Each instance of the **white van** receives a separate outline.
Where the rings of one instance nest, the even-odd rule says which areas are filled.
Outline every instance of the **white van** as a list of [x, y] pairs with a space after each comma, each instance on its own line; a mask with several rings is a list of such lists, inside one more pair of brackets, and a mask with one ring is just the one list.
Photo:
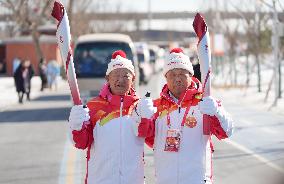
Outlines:
[[[106, 82], [105, 77], [106, 71], [109, 63], [111, 59], [112, 53], [117, 50], [123, 50], [126, 54], [128, 59], [132, 60], [134, 65], [136, 74], [136, 80], [139, 80], [139, 72], [137, 58], [135, 52], [133, 43], [131, 39], [128, 35], [120, 34], [105, 33], [101, 34], [92, 34], [80, 36], [77, 41], [75, 46], [74, 53], [74, 62], [77, 79], [81, 97], [84, 104], [91, 98], [98, 95], [99, 91], [104, 83]], [[135, 82], [136, 91], [138, 87], [139, 82]]]
[[150, 54], [149, 49], [147, 43], [143, 42], [136, 42], [134, 43], [137, 55], [138, 61], [139, 70], [140, 74], [140, 83], [146, 83], [150, 80], [151, 76], [153, 73], [153, 68], [150, 62]]
[[153, 69], [155, 74], [156, 73], [162, 70], [164, 65], [165, 57], [165, 50], [156, 45], [149, 45], [150, 57], [150, 62], [152, 65], [154, 69]]

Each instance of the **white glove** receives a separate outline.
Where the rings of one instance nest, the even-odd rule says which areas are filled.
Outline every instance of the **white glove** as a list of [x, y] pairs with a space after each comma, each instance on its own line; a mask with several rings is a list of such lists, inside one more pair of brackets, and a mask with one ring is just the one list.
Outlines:
[[89, 109], [87, 108], [83, 108], [83, 105], [77, 105], [73, 106], [70, 112], [69, 118], [70, 128], [73, 130], [81, 130], [82, 126], [84, 122], [89, 121], [90, 118], [89, 113]]
[[213, 97], [209, 96], [207, 97], [202, 98], [202, 102], [201, 100], [198, 104], [198, 107], [200, 111], [202, 114], [206, 114], [212, 116], [216, 115], [218, 110], [218, 105], [216, 101]]
[[137, 109], [138, 113], [141, 117], [142, 118], [150, 119], [157, 110], [157, 109], [158, 108], [154, 107], [152, 99], [149, 97], [145, 97], [141, 98], [137, 106]]

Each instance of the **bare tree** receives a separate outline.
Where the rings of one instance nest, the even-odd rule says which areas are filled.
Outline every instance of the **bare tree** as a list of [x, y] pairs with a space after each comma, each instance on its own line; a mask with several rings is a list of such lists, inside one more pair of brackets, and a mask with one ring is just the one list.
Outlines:
[[[249, 5], [244, 2], [242, 3], [245, 7], [242, 7], [236, 6], [231, 3], [231, 4], [243, 19], [244, 25], [246, 32], [247, 45], [248, 45], [246, 53], [247, 58], [247, 60], [249, 55], [249, 54], [253, 54], [255, 59], [255, 64], [257, 68], [257, 88], [258, 92], [262, 92], [261, 65], [261, 60], [262, 56], [261, 53], [264, 53], [270, 51], [268, 48], [270, 48], [270, 38], [265, 37], [263, 36], [263, 32], [268, 28], [268, 24], [269, 16], [264, 14], [260, 14], [261, 8], [260, 4], [256, 3], [258, 2], [251, 1], [246, 2], [250, 4], [255, 4], [254, 9], [255, 14], [255, 18], [253, 19], [252, 19], [245, 14], [245, 11], [249, 11], [246, 7], [253, 7], [251, 6], [247, 6]], [[248, 59], [246, 65], [247, 64], [246, 68], [247, 72], [247, 76], [246, 85], [248, 86], [250, 81], [249, 77], [251, 76], [249, 75], [250, 69]]]
[[71, 35], [75, 38], [83, 34], [93, 33], [98, 32], [121, 32], [125, 30], [125, 26], [126, 24], [122, 21], [117, 20], [115, 21], [107, 17], [109, 15], [104, 15], [104, 21], [98, 20], [93, 16], [99, 13], [111, 12], [118, 13], [121, 11], [121, 4], [113, 4], [108, 0], [103, 1], [85, 0], [69, 0], [67, 10], [68, 15], [71, 26]]
[[79, 36], [80, 35], [85, 34], [90, 32], [90, 23], [91, 21], [87, 15], [94, 7], [96, 3], [94, 1], [90, 0], [69, 0], [68, 3], [67, 8], [67, 12], [70, 24], [71, 32], [72, 36], [75, 38]]
[[50, 11], [50, 5], [51, 5], [53, 1], [49, 0], [44, 1], [30, 0], [0, 0], [1, 5], [5, 7], [11, 11], [11, 19], [8, 21], [14, 22], [14, 26], [12, 28], [11, 26], [11, 31], [10, 35], [12, 36], [19, 35], [23, 35], [31, 33], [35, 47], [38, 60], [39, 61], [42, 57], [43, 59], [43, 54], [40, 47], [40, 41], [39, 43], [40, 34], [38, 30], [38, 27], [43, 24], [48, 20]]

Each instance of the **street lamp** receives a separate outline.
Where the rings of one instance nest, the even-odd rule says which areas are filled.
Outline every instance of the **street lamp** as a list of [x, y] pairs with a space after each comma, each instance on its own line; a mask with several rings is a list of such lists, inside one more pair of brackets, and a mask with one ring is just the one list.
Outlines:
[[152, 29], [151, 28], [152, 15], [151, 4], [151, 0], [148, 0], [148, 30]]

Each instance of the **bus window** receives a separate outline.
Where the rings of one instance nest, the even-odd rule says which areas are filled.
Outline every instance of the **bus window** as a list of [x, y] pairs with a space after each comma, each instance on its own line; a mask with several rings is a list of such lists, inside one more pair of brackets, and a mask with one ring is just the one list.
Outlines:
[[106, 69], [107, 71], [108, 63], [110, 62], [112, 53], [117, 50], [122, 50], [127, 54], [127, 58], [131, 60], [133, 63], [133, 55], [130, 47], [129, 44], [121, 42], [88, 42], [86, 43], [82, 43], [77, 45], [75, 51], [74, 58], [74, 62], [76, 74], [77, 78], [100, 78], [105, 77]]

